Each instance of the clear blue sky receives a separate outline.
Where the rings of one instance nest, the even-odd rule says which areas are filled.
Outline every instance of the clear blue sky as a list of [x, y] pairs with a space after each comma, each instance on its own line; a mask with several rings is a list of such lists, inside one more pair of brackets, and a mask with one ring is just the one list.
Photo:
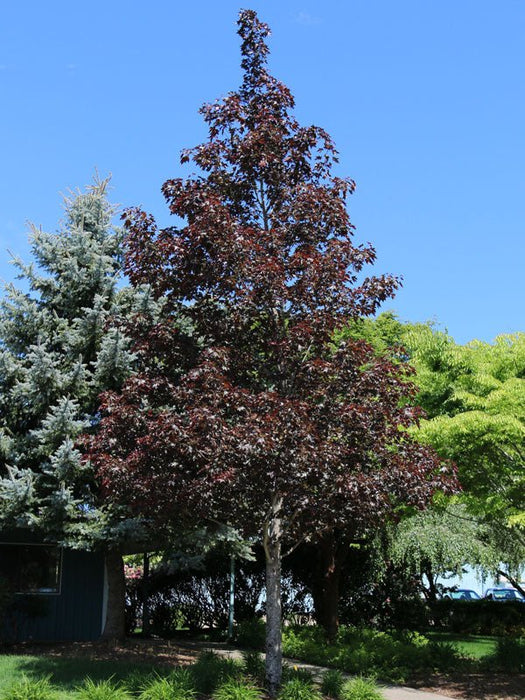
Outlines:
[[0, 28], [0, 148], [2, 171], [0, 182], [0, 278], [12, 278], [7, 249], [27, 257], [27, 220], [55, 231], [62, 212], [60, 193], [89, 183], [96, 166], [101, 174], [113, 173], [113, 200], [124, 206], [139, 204], [156, 215], [162, 226], [170, 223], [159, 189], [165, 179], [185, 173], [177, 161], [180, 150], [203, 141], [206, 132], [197, 111], [202, 102], [213, 100], [236, 88], [240, 82], [239, 45], [235, 23], [239, 7], [252, 7], [272, 28], [270, 68], [295, 94], [299, 121], [318, 124], [331, 132], [341, 154], [339, 174], [353, 177], [359, 186], [349, 205], [358, 241], [372, 241], [378, 252], [377, 272], [389, 271], [404, 276], [404, 288], [386, 308], [394, 308], [404, 321], [436, 320], [461, 343], [476, 337], [489, 341], [498, 334], [524, 330], [525, 206], [525, 0], [440, 0], [323, 0], [263, 0], [242, 4], [228, 0], [126, 2], [113, 0], [78, 3], [29, 0], [23, 3], [4, 3]]

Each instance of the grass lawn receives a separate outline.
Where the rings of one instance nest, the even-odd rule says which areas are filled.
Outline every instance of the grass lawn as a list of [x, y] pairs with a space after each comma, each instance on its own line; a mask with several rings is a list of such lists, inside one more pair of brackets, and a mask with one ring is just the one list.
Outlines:
[[45, 676], [49, 676], [52, 683], [62, 694], [63, 698], [70, 697], [72, 693], [82, 682], [88, 676], [95, 681], [112, 678], [116, 681], [121, 680], [136, 672], [138, 668], [143, 669], [145, 673], [154, 669], [151, 665], [140, 665], [130, 662], [81, 659], [55, 658], [31, 656], [1, 655], [0, 660], [0, 692], [14, 681], [19, 680], [24, 675], [29, 678], [36, 679]]
[[452, 644], [457, 648], [460, 653], [475, 659], [481, 659], [495, 653], [498, 638], [489, 636], [469, 635], [465, 635], [443, 632], [427, 632], [426, 635], [433, 641]]

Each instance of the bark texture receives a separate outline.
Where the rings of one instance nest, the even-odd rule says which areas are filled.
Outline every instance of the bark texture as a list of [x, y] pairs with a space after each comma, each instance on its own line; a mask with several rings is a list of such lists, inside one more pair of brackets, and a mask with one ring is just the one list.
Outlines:
[[108, 588], [107, 611], [105, 624], [102, 636], [102, 640], [123, 639], [125, 636], [125, 582], [123, 561], [122, 554], [119, 549], [111, 549], [107, 551], [105, 559]]
[[271, 697], [275, 697], [281, 684], [282, 668], [282, 640], [281, 571], [282, 555], [281, 546], [282, 524], [279, 514], [281, 502], [274, 499], [273, 507], [274, 515], [265, 533], [266, 575], [266, 677], [268, 691]]

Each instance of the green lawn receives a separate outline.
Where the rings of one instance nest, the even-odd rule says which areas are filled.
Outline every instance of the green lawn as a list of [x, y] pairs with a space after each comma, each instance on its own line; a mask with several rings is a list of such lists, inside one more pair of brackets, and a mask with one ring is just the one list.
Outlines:
[[495, 652], [497, 644], [497, 637], [470, 635], [465, 635], [443, 632], [431, 632], [426, 634], [432, 640], [438, 642], [451, 643], [457, 648], [460, 653], [472, 658], [479, 659], [489, 656]]
[[153, 666], [133, 663], [125, 663], [121, 661], [99, 661], [87, 659], [70, 659], [30, 656], [0, 655], [0, 692], [14, 681], [20, 679], [22, 675], [35, 679], [45, 676], [50, 676], [51, 683], [69, 698], [71, 693], [88, 676], [95, 681], [112, 678], [116, 680], [123, 680], [130, 675], [136, 673], [137, 669], [144, 669], [145, 673], [153, 670]]

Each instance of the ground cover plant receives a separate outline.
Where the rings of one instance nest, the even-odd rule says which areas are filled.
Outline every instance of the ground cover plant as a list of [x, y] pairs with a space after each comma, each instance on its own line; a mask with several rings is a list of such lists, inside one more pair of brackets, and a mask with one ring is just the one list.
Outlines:
[[113, 678], [97, 681], [88, 677], [83, 680], [81, 685], [76, 688], [75, 694], [78, 700], [132, 700], [124, 686], [116, 682]]
[[33, 679], [24, 676], [20, 679], [11, 681], [4, 689], [1, 694], [2, 700], [57, 700], [57, 691], [51, 684], [48, 677], [41, 677], [37, 679]]
[[426, 635], [415, 632], [389, 632], [349, 627], [341, 628], [335, 643], [327, 645], [323, 630], [312, 626], [304, 627], [286, 628], [283, 635], [283, 648], [285, 656], [317, 665], [331, 667], [352, 674], [374, 675], [384, 681], [404, 682], [427, 673], [441, 672], [499, 670], [520, 673], [525, 666], [525, 643], [522, 638], [471, 637], [458, 635], [433, 633]]

